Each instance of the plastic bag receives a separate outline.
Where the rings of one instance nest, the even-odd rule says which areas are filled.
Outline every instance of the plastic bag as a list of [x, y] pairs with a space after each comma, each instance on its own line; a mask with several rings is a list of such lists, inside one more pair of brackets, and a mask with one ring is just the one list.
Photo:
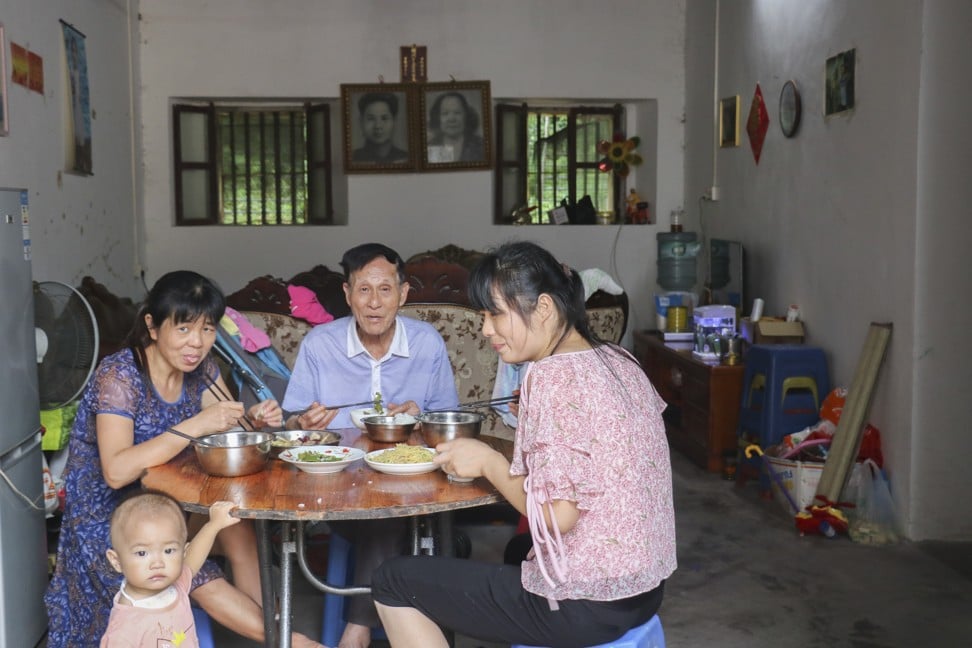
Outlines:
[[863, 462], [864, 473], [861, 479], [856, 509], [849, 524], [848, 533], [853, 541], [864, 544], [881, 545], [897, 542], [894, 508], [888, 481], [880, 468], [871, 458]]

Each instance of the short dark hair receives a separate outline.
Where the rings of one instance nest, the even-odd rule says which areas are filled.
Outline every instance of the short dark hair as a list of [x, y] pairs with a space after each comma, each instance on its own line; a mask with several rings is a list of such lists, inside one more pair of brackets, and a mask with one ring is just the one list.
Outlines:
[[462, 93], [455, 91], [449, 91], [441, 94], [434, 100], [430, 110], [429, 125], [431, 129], [436, 130], [440, 128], [440, 117], [441, 105], [446, 98], [451, 97], [457, 98], [461, 103], [465, 114], [464, 127], [465, 134], [470, 134], [475, 132], [479, 127], [479, 115], [477, 111], [469, 105], [468, 101]]
[[469, 275], [468, 292], [473, 308], [495, 314], [499, 310], [493, 291], [501, 297], [511, 311], [526, 321], [536, 309], [540, 294], [549, 294], [561, 318], [564, 337], [571, 328], [576, 328], [584, 338], [593, 344], [597, 343], [590, 330], [585, 305], [583, 284], [578, 273], [559, 261], [547, 250], [532, 242], [514, 241], [502, 245], [488, 252], [474, 267]]
[[151, 315], [155, 326], [160, 326], [167, 318], [178, 324], [191, 322], [201, 317], [217, 325], [225, 313], [226, 304], [224, 295], [217, 285], [209, 279], [193, 271], [181, 270], [167, 273], [158, 279], [139, 308], [132, 328], [128, 335], [126, 342], [136, 353], [152, 344], [152, 339], [145, 322], [145, 314]]
[[358, 106], [359, 114], [363, 115], [366, 109], [373, 103], [383, 102], [387, 104], [392, 115], [397, 117], [398, 109], [398, 100], [395, 94], [383, 92], [370, 92], [362, 95], [358, 100]]
[[404, 260], [396, 251], [385, 245], [378, 243], [366, 243], [347, 250], [341, 259], [341, 265], [344, 271], [345, 282], [350, 282], [351, 274], [359, 270], [377, 258], [381, 257], [396, 266], [400, 283], [404, 283], [406, 279]]

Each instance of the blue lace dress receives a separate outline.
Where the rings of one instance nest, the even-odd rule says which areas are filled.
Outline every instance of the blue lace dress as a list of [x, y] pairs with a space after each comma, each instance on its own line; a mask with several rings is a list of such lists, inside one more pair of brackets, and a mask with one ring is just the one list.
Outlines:
[[[101, 413], [121, 415], [134, 420], [134, 444], [142, 443], [200, 412], [202, 396], [208, 384], [206, 376], [217, 376], [216, 362], [209, 357], [194, 371], [185, 375], [182, 394], [177, 402], [163, 401], [149, 380], [139, 372], [130, 349], [126, 349], [103, 359], [83, 395], [69, 441], [69, 456], [64, 473], [66, 498], [57, 555], [56, 570], [44, 597], [49, 617], [48, 648], [97, 647], [108, 623], [113, 597], [120, 587], [122, 576], [112, 568], [104, 553], [110, 545], [109, 530], [110, 517], [120, 497], [129, 491], [140, 487], [137, 481], [117, 490], [107, 486], [102, 474], [96, 432], [96, 416]], [[193, 580], [192, 587], [196, 587], [223, 575], [218, 566], [208, 560]]]

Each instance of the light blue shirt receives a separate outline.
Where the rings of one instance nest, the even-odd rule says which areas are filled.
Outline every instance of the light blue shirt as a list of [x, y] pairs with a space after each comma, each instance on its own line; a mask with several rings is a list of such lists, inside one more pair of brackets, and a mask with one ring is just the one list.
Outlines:
[[[426, 322], [399, 315], [396, 319], [395, 333], [389, 350], [383, 358], [375, 359], [366, 351], [358, 336], [354, 318], [349, 316], [315, 327], [302, 340], [282, 406], [288, 412], [304, 410], [314, 402], [330, 405], [370, 400], [380, 391], [384, 403], [399, 404], [409, 400], [415, 401], [423, 412], [430, 409], [455, 409], [459, 402], [452, 370], [445, 344], [437, 330]], [[328, 427], [332, 429], [353, 427], [348, 409], [342, 409]]]

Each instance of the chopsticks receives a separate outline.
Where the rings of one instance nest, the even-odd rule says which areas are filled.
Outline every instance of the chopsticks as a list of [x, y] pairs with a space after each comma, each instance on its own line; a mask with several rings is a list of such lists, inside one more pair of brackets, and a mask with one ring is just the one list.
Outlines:
[[[374, 405], [374, 399], [352, 403], [348, 403], [337, 405], [324, 405], [325, 409], [330, 410], [335, 410], [352, 407], [359, 407], [367, 405]], [[305, 409], [292, 412], [288, 412], [288, 417], [293, 416], [300, 416], [306, 413], [311, 408], [305, 408]]]
[[[510, 396], [459, 404], [458, 409], [463, 409], [472, 408], [472, 409], [515, 402], [519, 400], [519, 395], [512, 395]], [[457, 408], [450, 408], [446, 409], [426, 410], [428, 412], [434, 412], [451, 411]]]
[[[209, 390], [216, 396], [217, 400], [224, 401], [232, 400], [228, 394], [221, 388], [214, 378], [204, 373], [204, 377], [207, 383]], [[242, 427], [251, 431], [256, 430], [256, 426], [250, 419], [246, 413], [244, 413], [243, 417], [237, 420]]]

